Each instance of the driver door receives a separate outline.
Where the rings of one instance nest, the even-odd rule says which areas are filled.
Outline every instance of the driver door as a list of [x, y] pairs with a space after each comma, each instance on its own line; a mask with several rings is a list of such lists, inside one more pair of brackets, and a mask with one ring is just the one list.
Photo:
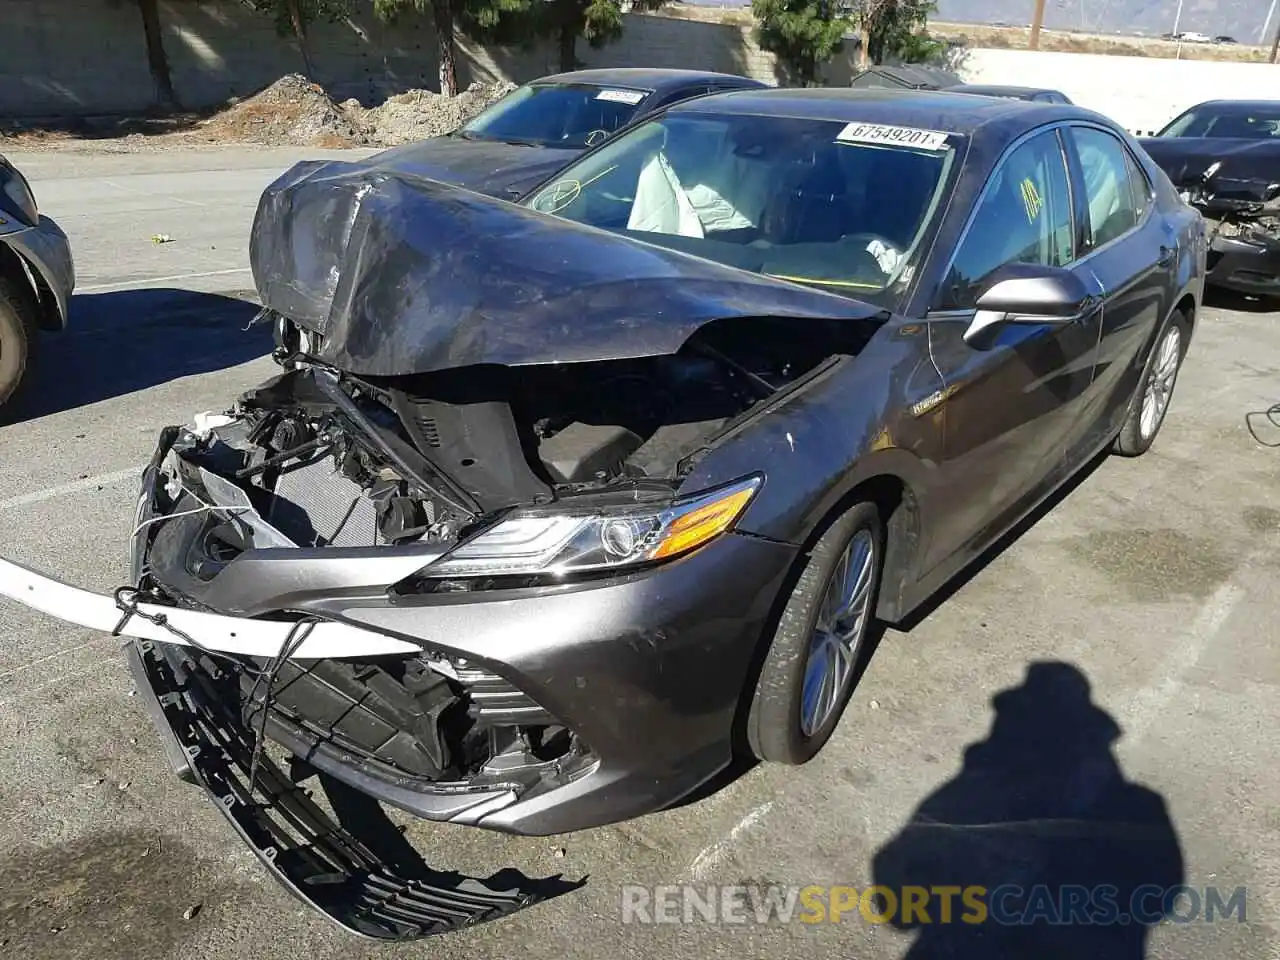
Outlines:
[[1101, 329], [1101, 307], [1092, 308], [1071, 323], [1018, 323], [1004, 326], [989, 349], [973, 348], [963, 340], [987, 277], [1004, 264], [1019, 263], [1071, 268], [1091, 292], [1101, 292], [1093, 273], [1072, 267], [1077, 258], [1079, 214], [1072, 195], [1064, 142], [1057, 128], [1037, 133], [1011, 148], [994, 170], [979, 199], [928, 316], [931, 353], [945, 386], [942, 400], [932, 415], [942, 421], [943, 458], [939, 471], [943, 502], [925, 558], [928, 570], [960, 553], [966, 560], [980, 552], [1052, 484], [1080, 434], [1078, 423], [1090, 392]]

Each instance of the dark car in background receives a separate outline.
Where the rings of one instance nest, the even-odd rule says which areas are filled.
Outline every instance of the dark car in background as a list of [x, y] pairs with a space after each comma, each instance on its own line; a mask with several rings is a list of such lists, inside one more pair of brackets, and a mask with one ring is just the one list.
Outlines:
[[0, 155], [0, 406], [12, 398], [21, 385], [34, 354], [38, 330], [59, 331], [66, 326], [69, 302], [75, 282], [73, 259], [67, 237], [53, 220], [40, 214], [35, 196], [25, 176], [4, 157]]
[[1073, 102], [1064, 94], [1054, 89], [1020, 86], [974, 84], [959, 84], [944, 89], [951, 92], [1046, 103], [1070, 104]]
[[1144, 149], [1169, 177], [1186, 200], [1202, 212], [1209, 224], [1208, 284], [1240, 293], [1273, 297], [1280, 296], [1280, 100], [1216, 100], [1198, 104], [1178, 115], [1154, 137], [1140, 140]]
[[729, 74], [679, 69], [617, 68], [584, 70], [547, 76], [523, 85], [448, 135], [390, 149], [379, 156], [386, 165], [506, 199], [516, 198], [585, 151], [658, 110], [685, 99], [731, 90], [766, 87], [759, 81]]
[[[165, 429], [142, 483], [131, 541], [133, 586], [98, 596], [0, 559], [0, 594], [73, 622], [132, 638], [126, 654], [177, 771], [206, 788], [263, 862], [296, 893], [353, 930], [395, 940], [467, 925], [521, 904], [501, 887], [415, 882], [359, 845], [296, 785], [316, 771], [423, 818], [519, 834], [563, 833], [643, 815], [685, 799], [746, 749], [768, 762], [804, 764], [830, 739], [866, 663], [873, 620], [900, 624], [1101, 451], [1142, 455], [1159, 433], [1196, 322], [1204, 258], [1203, 224], [1126, 133], [1104, 117], [1075, 107], [916, 91], [807, 89], [733, 92], [679, 103], [622, 132], [513, 204], [397, 171], [380, 159], [299, 163], [265, 190], [255, 219], [250, 261], [282, 370], [217, 417]], [[265, 734], [301, 763], [258, 754]]]

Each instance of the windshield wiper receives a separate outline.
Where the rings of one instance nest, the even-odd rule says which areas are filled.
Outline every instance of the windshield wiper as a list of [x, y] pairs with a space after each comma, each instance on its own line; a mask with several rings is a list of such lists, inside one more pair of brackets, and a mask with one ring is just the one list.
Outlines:
[[535, 140], [512, 137], [496, 137], [492, 138], [506, 144], [534, 147], [544, 146], [541, 142]]

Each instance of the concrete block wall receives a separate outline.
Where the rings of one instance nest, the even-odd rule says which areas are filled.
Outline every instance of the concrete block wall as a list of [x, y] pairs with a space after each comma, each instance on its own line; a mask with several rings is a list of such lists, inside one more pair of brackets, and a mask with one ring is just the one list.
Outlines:
[[148, 66], [141, 18], [135, 2], [99, 0], [0, 0], [0, 116], [55, 114], [80, 115], [105, 112], [130, 112], [144, 109], [155, 99]]
[[[151, 106], [155, 95], [147, 64], [142, 22], [135, 0], [0, 0], [0, 114], [12, 117], [137, 112]], [[202, 108], [257, 91], [283, 74], [304, 69], [301, 54], [292, 36], [278, 36], [270, 19], [233, 0], [161, 0], [158, 4], [173, 86], [185, 107]], [[409, 14], [392, 25], [375, 19], [366, 0], [346, 22], [312, 25], [308, 43], [316, 76], [339, 100], [350, 96], [377, 103], [391, 93], [412, 88], [436, 89], [438, 71], [435, 35], [427, 17]], [[577, 56], [589, 66], [642, 65], [715, 69], [777, 82], [774, 57], [755, 46], [747, 28], [630, 14], [622, 41], [597, 50], [581, 40]], [[531, 50], [487, 48], [459, 39], [460, 83], [508, 79], [520, 82], [559, 70], [557, 51], [550, 45]], [[846, 83], [852, 71], [848, 56], [828, 66], [830, 82]]]
[[[0, 0], [0, 116], [84, 115], [145, 110], [154, 100], [137, 0]], [[1136, 133], [1156, 129], [1191, 104], [1214, 97], [1280, 98], [1280, 65], [1202, 61], [1181, 61], [1048, 52], [976, 49], [964, 51], [957, 72], [972, 82], [1035, 84], [1061, 89], [1080, 104], [1111, 116]], [[271, 21], [234, 0], [159, 0], [160, 17], [175, 90], [188, 108], [205, 107], [259, 90], [283, 74], [302, 70], [302, 58], [292, 37], [278, 36]], [[313, 25], [309, 41], [317, 77], [335, 96], [377, 103], [391, 93], [415, 87], [436, 88], [438, 71], [435, 36], [427, 18], [412, 15], [388, 26], [372, 16], [370, 0], [362, 0], [346, 23]], [[775, 59], [752, 43], [749, 28], [643, 15], [629, 15], [621, 42], [596, 50], [580, 40], [577, 56], [591, 66], [636, 65], [708, 68], [779, 83]], [[558, 57], [551, 46], [527, 51], [482, 47], [460, 40], [460, 81], [509, 79], [520, 82], [558, 70]], [[825, 67], [824, 79], [832, 85], [846, 85], [853, 74], [856, 51], [850, 46]]]

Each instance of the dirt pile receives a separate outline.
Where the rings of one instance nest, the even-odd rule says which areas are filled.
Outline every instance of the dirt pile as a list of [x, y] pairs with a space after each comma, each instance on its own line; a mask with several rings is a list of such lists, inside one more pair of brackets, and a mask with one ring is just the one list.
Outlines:
[[450, 132], [516, 87], [507, 81], [492, 84], [474, 83], [451, 99], [428, 90], [413, 90], [394, 95], [378, 106], [367, 108], [355, 99], [336, 104], [322, 86], [290, 73], [251, 97], [229, 103], [210, 116], [192, 113], [18, 123], [0, 118], [0, 143], [7, 149], [50, 149], [88, 145], [106, 152], [129, 152], [222, 143], [248, 143], [276, 146], [331, 148], [394, 146]]
[[411, 90], [391, 97], [377, 107], [364, 109], [353, 99], [340, 106], [368, 144], [378, 146], [393, 146], [444, 134], [452, 131], [515, 88], [513, 83], [484, 84], [476, 82], [452, 98], [426, 90]]
[[322, 87], [297, 74], [289, 74], [253, 96], [234, 104], [199, 125], [199, 134], [212, 140], [262, 143], [269, 145], [293, 145], [340, 148], [360, 144], [363, 138], [348, 116], [334, 104]]

